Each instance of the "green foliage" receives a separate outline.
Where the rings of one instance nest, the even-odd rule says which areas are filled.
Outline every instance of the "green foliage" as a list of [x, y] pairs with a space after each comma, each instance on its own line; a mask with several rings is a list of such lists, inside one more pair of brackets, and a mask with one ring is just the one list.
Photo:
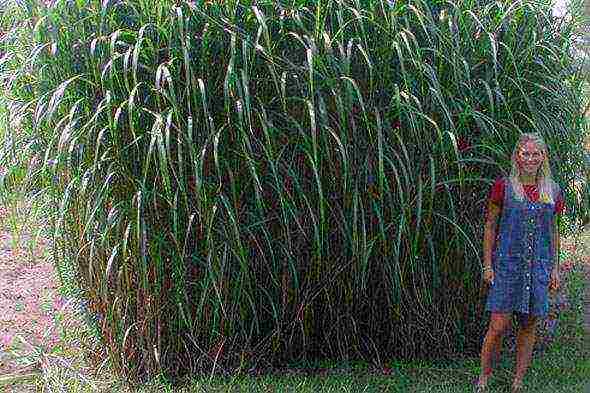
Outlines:
[[[299, 360], [417, 358], [476, 353], [483, 325], [480, 291], [482, 215], [490, 179], [509, 168], [509, 156], [520, 131], [539, 130], [549, 143], [556, 177], [564, 186], [580, 164], [583, 133], [581, 82], [568, 47], [576, 24], [554, 21], [546, 3], [527, 1], [507, 4], [483, 1], [444, 2], [330, 1], [219, 1], [203, 2], [79, 0], [75, 2], [57, 1], [45, 6], [32, 2], [16, 16], [13, 30], [4, 40], [9, 56], [2, 75], [24, 130], [45, 155], [39, 171], [56, 200], [54, 251], [59, 270], [66, 266], [75, 271], [116, 371], [133, 379], [198, 371], [216, 372]], [[575, 217], [582, 207], [566, 189]]]

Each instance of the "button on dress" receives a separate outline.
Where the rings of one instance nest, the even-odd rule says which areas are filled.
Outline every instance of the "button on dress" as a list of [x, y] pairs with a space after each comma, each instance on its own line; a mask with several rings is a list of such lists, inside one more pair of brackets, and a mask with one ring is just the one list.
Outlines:
[[[495, 277], [494, 282], [490, 287], [486, 304], [486, 311], [502, 313], [517, 313], [522, 316], [531, 315], [539, 317], [546, 317], [549, 309], [548, 296], [548, 285], [554, 262], [553, 249], [553, 238], [552, 234], [555, 216], [555, 205], [547, 203], [530, 201], [525, 197], [522, 202], [516, 199], [511, 182], [506, 177], [504, 197], [497, 237], [492, 253], [492, 265]], [[554, 200], [560, 191], [556, 184], [554, 190]]]

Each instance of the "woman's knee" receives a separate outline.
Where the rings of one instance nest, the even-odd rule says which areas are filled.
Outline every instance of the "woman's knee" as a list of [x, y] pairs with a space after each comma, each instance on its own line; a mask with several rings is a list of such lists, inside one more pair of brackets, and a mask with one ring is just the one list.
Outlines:
[[534, 333], [536, 330], [536, 326], [538, 321], [538, 317], [529, 317], [529, 318], [521, 322], [520, 329], [522, 332], [527, 333]]
[[511, 321], [509, 315], [501, 314], [492, 314], [489, 326], [488, 333], [494, 336], [502, 336], [508, 329], [510, 325]]

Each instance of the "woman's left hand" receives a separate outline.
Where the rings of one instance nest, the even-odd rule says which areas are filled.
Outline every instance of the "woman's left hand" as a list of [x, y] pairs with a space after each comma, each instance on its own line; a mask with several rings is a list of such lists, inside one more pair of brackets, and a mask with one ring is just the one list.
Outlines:
[[549, 290], [552, 291], [556, 291], [560, 289], [560, 280], [558, 271], [556, 269], [551, 272], [549, 286]]

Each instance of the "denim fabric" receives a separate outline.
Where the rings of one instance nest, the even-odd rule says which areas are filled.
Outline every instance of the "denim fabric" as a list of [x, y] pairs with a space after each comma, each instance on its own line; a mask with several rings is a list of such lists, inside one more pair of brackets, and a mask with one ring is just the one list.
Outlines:
[[[529, 315], [541, 317], [546, 317], [548, 312], [548, 286], [554, 259], [552, 254], [553, 246], [553, 227], [555, 211], [555, 206], [547, 203], [533, 202], [526, 198], [521, 202], [516, 199], [509, 178], [504, 178], [506, 183], [504, 197], [504, 201], [496, 240], [492, 253], [492, 265], [495, 275], [494, 282], [490, 287], [485, 311], [508, 313], [513, 312], [520, 316], [521, 321]], [[554, 196], [560, 191], [556, 188]]]

